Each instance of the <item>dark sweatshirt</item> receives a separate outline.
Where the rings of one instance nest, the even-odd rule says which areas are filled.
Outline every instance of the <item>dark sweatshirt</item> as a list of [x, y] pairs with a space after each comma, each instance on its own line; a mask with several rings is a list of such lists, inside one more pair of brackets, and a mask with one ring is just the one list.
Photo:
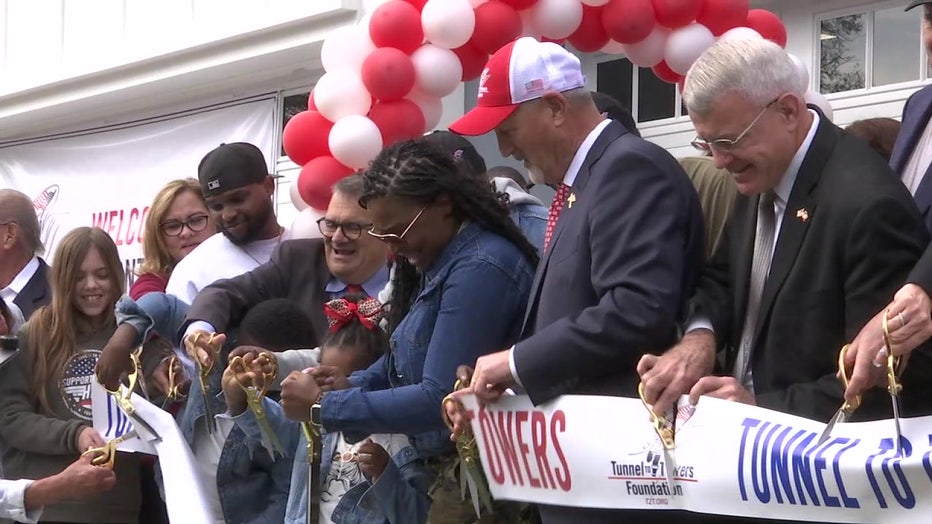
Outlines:
[[[61, 374], [45, 386], [51, 412], [42, 408], [32, 385], [32, 357], [23, 329], [20, 335], [21, 353], [0, 369], [0, 446], [5, 477], [12, 479], [37, 479], [59, 473], [80, 456], [76, 441], [82, 430], [92, 425], [90, 385], [94, 378], [94, 367], [101, 350], [116, 328], [105, 328], [98, 333], [78, 338], [77, 351]], [[109, 492], [77, 501], [45, 506], [41, 521], [56, 522], [114, 524], [135, 524], [139, 521], [140, 499], [139, 459], [135, 453], [118, 453], [114, 465], [117, 481], [116, 487]]]

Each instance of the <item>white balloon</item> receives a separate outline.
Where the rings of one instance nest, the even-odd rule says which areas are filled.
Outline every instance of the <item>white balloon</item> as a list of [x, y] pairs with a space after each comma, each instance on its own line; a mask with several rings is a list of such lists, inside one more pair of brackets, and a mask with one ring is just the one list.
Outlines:
[[462, 65], [455, 53], [450, 50], [431, 44], [425, 44], [413, 52], [411, 56], [415, 71], [415, 89], [431, 96], [442, 97], [451, 93], [459, 86], [462, 76]]
[[427, 41], [443, 48], [452, 49], [460, 47], [468, 42], [472, 35], [475, 28], [475, 13], [468, 0], [430, 0], [424, 5], [421, 15], [422, 25]]
[[314, 88], [314, 102], [319, 112], [330, 121], [335, 122], [349, 115], [367, 115], [371, 107], [372, 98], [358, 74], [348, 71], [327, 72], [320, 78]]
[[552, 39], [561, 39], [569, 37], [578, 29], [583, 17], [583, 9], [580, 0], [540, 0], [531, 8], [534, 27], [538, 29], [543, 36]]
[[583, 4], [595, 7], [602, 6], [606, 5], [611, 0], [581, 0]]
[[719, 38], [720, 40], [739, 39], [762, 39], [763, 37], [755, 30], [748, 27], [737, 27], [724, 32]]
[[823, 94], [813, 90], [808, 90], [805, 95], [805, 99], [808, 104], [812, 104], [818, 107], [824, 114], [829, 121], [833, 121], [834, 112], [830, 102]]
[[330, 72], [345, 70], [356, 72], [361, 71], [363, 61], [376, 49], [369, 35], [368, 24], [362, 25], [345, 26], [331, 31], [323, 42], [321, 50], [321, 61], [325, 71]]
[[383, 147], [381, 133], [377, 125], [365, 116], [351, 115], [340, 119], [334, 125], [330, 132], [328, 140], [331, 153], [336, 160], [351, 168], [358, 169], [364, 168], [376, 157]]
[[324, 216], [324, 213], [309, 207], [305, 206], [293, 221], [290, 227], [290, 239], [304, 239], [323, 238], [318, 226], [317, 221]]
[[626, 51], [626, 45], [613, 40], [610, 40], [600, 51], [607, 54], [624, 54]]
[[289, 191], [291, 202], [298, 211], [302, 211], [308, 208], [309, 206], [302, 198], [298, 190], [297, 178], [295, 177], [290, 183]]
[[415, 88], [406, 98], [418, 105], [424, 115], [425, 121], [425, 130], [429, 132], [435, 128], [439, 123], [442, 116], [443, 108], [442, 100], [440, 97], [432, 96], [419, 92]]
[[617, 44], [622, 46], [622, 51], [632, 63], [640, 67], [652, 67], [664, 60], [668, 35], [670, 34], [670, 30], [658, 24], [657, 24], [648, 36], [639, 42], [632, 44]]
[[801, 84], [803, 90], [809, 90], [809, 83], [810, 79], [808, 70], [804, 62], [798, 57], [792, 53], [788, 53], [790, 59], [793, 63], [797, 70]]
[[670, 69], [681, 75], [685, 75], [691, 66], [708, 47], [715, 43], [715, 37], [711, 31], [703, 25], [698, 23], [693, 23], [672, 31], [666, 39], [665, 59]]

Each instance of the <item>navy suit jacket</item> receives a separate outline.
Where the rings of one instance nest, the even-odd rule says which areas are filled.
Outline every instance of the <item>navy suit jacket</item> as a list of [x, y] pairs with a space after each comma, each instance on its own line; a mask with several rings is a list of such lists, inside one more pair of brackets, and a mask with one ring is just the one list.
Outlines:
[[538, 404], [564, 394], [637, 395], [636, 363], [644, 352], [660, 353], [675, 342], [684, 299], [689, 296], [703, 261], [703, 225], [700, 205], [695, 190], [676, 160], [661, 148], [627, 132], [623, 126], [614, 122], [604, 129], [589, 152], [573, 184], [571, 201], [564, 206], [549, 246], [537, 269], [521, 338], [514, 355], [519, 378], [533, 402]]
[[[644, 353], [660, 353], [677, 342], [677, 324], [704, 261], [704, 222], [697, 194], [678, 162], [663, 149], [626, 131], [622, 125], [614, 121], [604, 129], [589, 152], [573, 184], [570, 203], [565, 204], [548, 248], [538, 266], [528, 305], [521, 340], [513, 352], [519, 380], [535, 405], [565, 394], [637, 396], [637, 362]], [[671, 518], [689, 518], [679, 512], [638, 512], [544, 506], [540, 508], [544, 523], [663, 522]]]
[[52, 296], [48, 278], [49, 265], [39, 256], [39, 266], [32, 277], [17, 295], [13, 302], [17, 305], [22, 312], [27, 321], [35, 310], [50, 303]]
[[[932, 114], [932, 84], [919, 90], [908, 99], [904, 108], [901, 128], [891, 155], [890, 165], [895, 172], [901, 176], [921, 137]], [[927, 229], [932, 233], [932, 175], [932, 165], [930, 165], [923, 177], [914, 197], [917, 207], [922, 215]], [[926, 251], [909, 276], [908, 281], [919, 285], [932, 296], [932, 245]]]

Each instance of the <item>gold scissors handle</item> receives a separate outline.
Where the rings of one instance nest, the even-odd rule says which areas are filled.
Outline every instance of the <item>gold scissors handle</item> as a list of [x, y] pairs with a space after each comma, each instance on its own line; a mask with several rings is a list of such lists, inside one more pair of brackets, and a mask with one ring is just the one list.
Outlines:
[[106, 389], [108, 393], [114, 396], [121, 408], [130, 416], [136, 411], [130, 400], [132, 394], [136, 387], [139, 371], [139, 361], [137, 355], [134, 353], [130, 355], [130, 360], [132, 364], [132, 371], [127, 376], [128, 384], [125, 390], [119, 383], [115, 390]]
[[644, 397], [644, 388], [643, 383], [639, 383], [638, 388], [638, 393], [643, 405], [647, 409], [650, 414], [650, 420], [665, 449], [670, 450], [675, 449], [675, 434], [674, 423], [666, 419], [668, 418], [659, 416], [646, 401]]
[[[444, 397], [441, 403], [441, 412], [442, 418], [445, 424], [451, 432], [454, 431], [454, 426], [453, 422], [445, 410], [448, 403], [458, 403], [457, 399], [453, 397], [453, 393], [450, 393]], [[456, 379], [453, 389], [453, 392], [469, 387], [469, 382], [465, 383], [459, 379]], [[471, 429], [467, 427], [465, 431], [471, 433]]]
[[113, 470], [118, 445], [139, 435], [134, 430], [112, 440], [108, 442], [102, 447], [90, 448], [81, 454], [81, 456], [94, 455], [90, 462], [93, 465]]
[[170, 400], [175, 401], [183, 399], [187, 396], [181, 391], [180, 387], [179, 372], [176, 371], [176, 367], [180, 364], [177, 356], [173, 356], [169, 359], [168, 370], [169, 390], [167, 395]]
[[[844, 387], [847, 389], [850, 379], [847, 373], [845, 363], [845, 357], [849, 347], [847, 343], [840, 349], [838, 360], [838, 367], [842, 382]], [[859, 394], [850, 402], [845, 401], [840, 409], [842, 411], [849, 417], [861, 404], [861, 398]]]

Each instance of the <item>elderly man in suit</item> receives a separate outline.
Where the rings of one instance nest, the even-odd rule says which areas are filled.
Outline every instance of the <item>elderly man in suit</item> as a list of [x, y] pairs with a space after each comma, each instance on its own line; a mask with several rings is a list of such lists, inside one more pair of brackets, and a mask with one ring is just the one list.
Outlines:
[[33, 204], [25, 194], [11, 189], [2, 189], [0, 193], [0, 296], [8, 302], [16, 305], [27, 320], [35, 310], [51, 302], [51, 292], [48, 281], [48, 265], [40, 256], [44, 250], [40, 235], [40, 228]]
[[[932, 333], [932, 245], [906, 279], [906, 284], [895, 293], [893, 300], [866, 325], [852, 343], [847, 354], [846, 365], [853, 369], [850, 383], [845, 395], [850, 399], [884, 378], [881, 363], [886, 356], [886, 349], [883, 341], [881, 320], [884, 312], [895, 321], [890, 322], [890, 337], [893, 354], [902, 355], [911, 352], [929, 339]], [[927, 228], [932, 232], [932, 126], [929, 121], [932, 116], [932, 86], [926, 86], [911, 96], [904, 107], [901, 127], [890, 160], [891, 166], [909, 190], [923, 216]], [[915, 0], [908, 5], [907, 11], [921, 5], [923, 9], [922, 38], [927, 51], [932, 58], [932, 0]]]
[[[726, 237], [703, 276], [690, 303], [691, 321], [684, 339], [660, 357], [647, 354], [639, 364], [647, 401], [659, 410], [667, 407], [686, 391], [694, 404], [702, 394], [747, 403], [827, 422], [842, 403], [842, 385], [836, 377], [838, 351], [883, 304], [906, 277], [929, 241], [922, 219], [908, 192], [893, 176], [888, 166], [865, 144], [843, 132], [804, 102], [804, 90], [784, 49], [766, 40], [732, 40], [715, 43], [692, 67], [687, 77], [683, 96], [698, 134], [694, 145], [711, 152], [717, 165], [732, 172], [740, 193]], [[922, 362], [904, 376], [904, 412], [927, 412], [929, 387], [918, 371], [930, 369], [928, 353], [914, 357]], [[865, 398], [858, 415], [890, 417], [889, 399], [879, 394]], [[710, 376], [717, 346], [724, 351], [725, 376]]]
[[[604, 118], [593, 103], [577, 58], [558, 45], [523, 37], [494, 53], [481, 78], [477, 106], [449, 128], [456, 133], [473, 136], [495, 130], [501, 154], [524, 162], [535, 182], [559, 186], [551, 208], [544, 253], [535, 275], [520, 341], [512, 348], [477, 359], [471, 389], [484, 402], [495, 402], [506, 389], [520, 386], [536, 405], [566, 394], [637, 396], [635, 365], [642, 351], [661, 351], [675, 340], [684, 298], [690, 294], [703, 258], [702, 218], [697, 195], [676, 160], [659, 147], [631, 134], [619, 123]], [[539, 510], [544, 523], [577, 522], [647, 522], [671, 518], [667, 512], [625, 512], [543, 505]]]

